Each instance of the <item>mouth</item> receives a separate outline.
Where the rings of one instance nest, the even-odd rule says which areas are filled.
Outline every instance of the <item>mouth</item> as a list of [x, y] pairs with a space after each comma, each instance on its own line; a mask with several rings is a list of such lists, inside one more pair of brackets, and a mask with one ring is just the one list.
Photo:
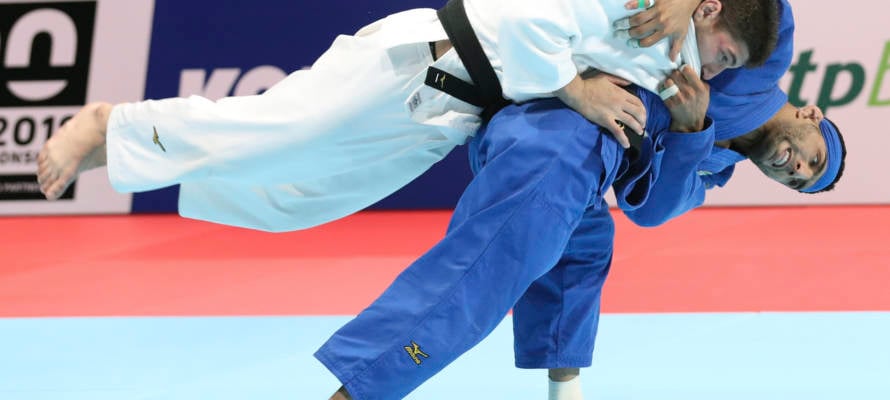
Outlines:
[[778, 169], [784, 167], [790, 162], [792, 153], [790, 148], [789, 148], [774, 157], [771, 166]]

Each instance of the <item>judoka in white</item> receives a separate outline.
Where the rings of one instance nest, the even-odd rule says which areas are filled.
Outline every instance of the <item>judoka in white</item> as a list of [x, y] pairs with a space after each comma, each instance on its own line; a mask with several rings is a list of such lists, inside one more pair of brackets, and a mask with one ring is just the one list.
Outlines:
[[[428, 45], [447, 38], [434, 10], [416, 9], [388, 16], [365, 27], [353, 36], [340, 36], [309, 70], [297, 71], [262, 95], [227, 98], [214, 102], [196, 96], [117, 105], [92, 104], [48, 142], [40, 156], [38, 177], [48, 198], [58, 197], [80, 170], [107, 163], [110, 182], [119, 192], [143, 191], [181, 183], [179, 210], [183, 216], [262, 230], [282, 231], [306, 228], [339, 218], [368, 206], [411, 181], [472, 135], [480, 125], [479, 109], [423, 84], [428, 65], [434, 66], [460, 78], [470, 80], [454, 49], [434, 60]], [[535, 0], [465, 0], [468, 17], [502, 85], [506, 97], [516, 102], [558, 94], [572, 107], [604, 127], [614, 126], [617, 120], [641, 133], [644, 123], [641, 103], [628, 94], [619, 103], [610, 98], [602, 108], [622, 110], [617, 113], [584, 113], [583, 91], [572, 90], [580, 79], [577, 73], [592, 68], [611, 72], [656, 92], [663, 78], [682, 63], [698, 64], [695, 32], [691, 24], [681, 59], [674, 63], [666, 56], [667, 40], [649, 48], [630, 48], [627, 37], [613, 33], [613, 22], [634, 13], [620, 0], [554, 0], [545, 7]], [[720, 53], [703, 62], [702, 69], [711, 75], [733, 65]], [[721, 5], [719, 0], [705, 0], [702, 7], [712, 11]], [[97, 133], [90, 136], [67, 133], [90, 130]]]

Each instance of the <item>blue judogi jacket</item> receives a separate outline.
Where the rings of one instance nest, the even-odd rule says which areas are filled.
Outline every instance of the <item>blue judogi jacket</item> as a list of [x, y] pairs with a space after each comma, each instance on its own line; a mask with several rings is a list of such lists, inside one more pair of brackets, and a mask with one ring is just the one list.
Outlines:
[[[670, 130], [671, 116], [669, 111], [657, 95], [642, 89], [637, 89], [637, 93], [647, 110], [647, 135], [644, 139], [639, 154], [635, 156], [623, 151], [621, 163], [612, 186], [620, 209], [635, 223], [642, 226], [657, 226], [703, 203], [706, 189], [713, 186], [708, 175], [698, 174], [703, 165], [708, 165], [714, 148], [715, 125], [710, 118], [706, 119], [706, 128], [699, 132], [689, 133], [674, 132]], [[591, 124], [591, 135], [595, 129], [612, 140], [608, 132]], [[723, 167], [722, 163], [714, 163], [715, 168]]]

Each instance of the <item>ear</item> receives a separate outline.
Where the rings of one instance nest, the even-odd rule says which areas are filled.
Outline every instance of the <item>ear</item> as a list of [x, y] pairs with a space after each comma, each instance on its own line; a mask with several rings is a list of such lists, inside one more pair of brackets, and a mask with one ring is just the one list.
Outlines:
[[798, 118], [802, 118], [811, 120], [817, 123], [819, 123], [824, 119], [824, 115], [819, 107], [814, 105], [808, 105], [798, 109], [796, 115]]
[[712, 23], [716, 22], [717, 18], [722, 10], [722, 4], [721, 0], [702, 0], [693, 15], [693, 19], [697, 22], [702, 22], [707, 21]]

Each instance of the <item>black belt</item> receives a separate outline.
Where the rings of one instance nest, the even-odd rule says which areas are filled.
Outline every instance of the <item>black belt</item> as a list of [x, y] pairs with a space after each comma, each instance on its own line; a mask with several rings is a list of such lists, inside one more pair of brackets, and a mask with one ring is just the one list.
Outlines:
[[481, 117], [487, 122], [496, 112], [511, 103], [503, 97], [502, 90], [496, 74], [481, 46], [468, 20], [464, 6], [463, 0], [449, 0], [447, 4], [437, 12], [440, 21], [457, 54], [467, 71], [473, 83], [468, 83], [452, 75], [433, 67], [429, 68], [426, 80], [427, 85], [440, 90], [461, 100], [482, 108]]

